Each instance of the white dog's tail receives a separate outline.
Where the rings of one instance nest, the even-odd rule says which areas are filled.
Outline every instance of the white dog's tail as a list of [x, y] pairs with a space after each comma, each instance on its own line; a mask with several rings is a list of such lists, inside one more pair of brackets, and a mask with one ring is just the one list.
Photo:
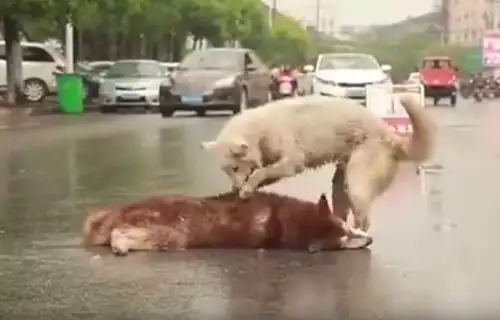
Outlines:
[[401, 160], [408, 160], [420, 163], [430, 158], [434, 150], [436, 127], [434, 122], [416, 96], [412, 94], [402, 95], [400, 99], [402, 104], [409, 116], [413, 129], [413, 133], [410, 138], [399, 140], [397, 144], [398, 158]]

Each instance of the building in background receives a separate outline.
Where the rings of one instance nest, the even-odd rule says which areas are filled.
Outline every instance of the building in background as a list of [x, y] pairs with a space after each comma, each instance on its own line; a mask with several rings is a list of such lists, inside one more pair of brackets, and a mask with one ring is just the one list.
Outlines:
[[335, 37], [340, 40], [353, 40], [359, 35], [364, 33], [369, 32], [372, 27], [370, 26], [363, 26], [349, 25], [346, 25], [342, 26], [338, 26], [338, 27], [335, 32]]
[[441, 0], [441, 7], [443, 10], [443, 16], [446, 21], [446, 27], [448, 34], [448, 39], [450, 43], [465, 45], [470, 46], [480, 45], [485, 34], [489, 32], [500, 32], [500, 1], [490, 0]]

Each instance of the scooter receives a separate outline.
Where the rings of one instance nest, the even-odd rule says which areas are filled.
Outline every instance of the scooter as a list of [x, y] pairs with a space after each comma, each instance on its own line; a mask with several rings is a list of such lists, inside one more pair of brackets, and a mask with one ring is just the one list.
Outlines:
[[467, 99], [470, 97], [473, 92], [473, 81], [469, 79], [469, 80], [460, 84], [459, 88], [459, 92], [462, 98]]
[[472, 94], [472, 95], [475, 101], [478, 102], [482, 102], [482, 101], [484, 98], [484, 89], [475, 88]]
[[276, 78], [277, 90], [276, 100], [277, 99], [281, 99], [289, 97], [294, 97], [297, 93], [297, 80], [293, 77], [289, 75], [284, 74], [280, 75]]

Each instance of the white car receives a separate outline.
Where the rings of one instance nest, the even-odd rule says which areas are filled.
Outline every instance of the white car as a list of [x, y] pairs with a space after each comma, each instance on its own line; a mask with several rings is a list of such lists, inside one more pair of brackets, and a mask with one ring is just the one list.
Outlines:
[[[31, 102], [40, 102], [50, 93], [56, 93], [56, 88], [55, 73], [59, 73], [65, 70], [65, 61], [61, 54], [55, 49], [48, 45], [42, 43], [32, 42], [21, 42], [22, 52], [22, 74], [24, 82], [24, 93], [27, 100]], [[7, 86], [6, 56], [5, 42], [0, 40], [0, 87]]]
[[419, 72], [414, 72], [410, 74], [408, 79], [407, 82], [407, 83], [414, 84], [419, 84], [420, 82], [420, 76]]
[[315, 67], [310, 65], [305, 67], [305, 71], [310, 72], [314, 71], [311, 90], [313, 94], [333, 96], [341, 96], [362, 101], [366, 101], [366, 85], [375, 84], [393, 84], [387, 73], [392, 69], [387, 65], [380, 65], [376, 59], [371, 55], [356, 53], [328, 53], [319, 55]]
[[180, 63], [178, 62], [160, 62], [161, 65], [172, 75], [178, 68]]
[[90, 61], [86, 63], [88, 66], [94, 70], [94, 72], [100, 76], [104, 76], [111, 66], [114, 65], [115, 61], [108, 61], [102, 60], [104, 61]]

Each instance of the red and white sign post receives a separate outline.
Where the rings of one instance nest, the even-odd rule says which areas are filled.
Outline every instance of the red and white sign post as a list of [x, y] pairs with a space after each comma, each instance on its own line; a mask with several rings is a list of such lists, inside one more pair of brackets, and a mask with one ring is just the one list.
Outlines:
[[422, 85], [416, 84], [399, 84], [395, 85], [371, 85], [366, 87], [366, 107], [374, 113], [382, 118], [396, 134], [403, 136], [411, 135], [413, 131], [409, 117], [404, 108], [401, 104], [398, 95], [402, 93], [412, 93], [418, 95], [424, 106], [425, 103], [424, 90]]
[[[395, 133], [405, 137], [411, 135], [413, 131], [410, 119], [406, 111], [400, 102], [398, 95], [405, 93], [417, 94], [423, 107], [425, 104], [424, 87], [419, 84], [398, 84], [396, 85], [373, 85], [367, 86], [366, 99], [366, 107], [374, 113], [382, 118]], [[422, 190], [428, 184], [426, 180], [426, 174], [421, 174], [421, 182]], [[420, 172], [420, 167], [416, 172]]]

